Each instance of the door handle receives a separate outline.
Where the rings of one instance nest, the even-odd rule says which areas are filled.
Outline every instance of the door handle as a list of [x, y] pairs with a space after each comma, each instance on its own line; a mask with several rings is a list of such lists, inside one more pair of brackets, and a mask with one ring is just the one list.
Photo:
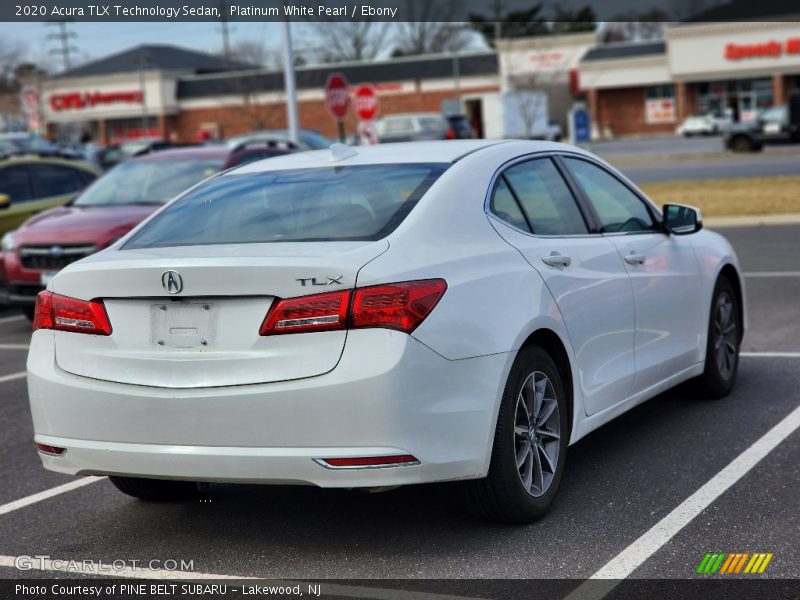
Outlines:
[[571, 259], [570, 257], [557, 254], [554, 254], [549, 256], [545, 256], [540, 259], [549, 266], [561, 268], [568, 267], [571, 263]]
[[629, 254], [624, 257], [624, 259], [627, 263], [633, 265], [642, 265], [645, 261], [646, 257], [641, 254]]

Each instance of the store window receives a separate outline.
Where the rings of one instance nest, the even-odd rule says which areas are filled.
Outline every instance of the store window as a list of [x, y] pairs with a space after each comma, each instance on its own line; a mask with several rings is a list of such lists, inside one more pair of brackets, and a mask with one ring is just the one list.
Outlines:
[[696, 113], [701, 114], [711, 114], [717, 117], [726, 117], [738, 122], [754, 120], [760, 112], [769, 108], [774, 105], [773, 84], [770, 78], [706, 82], [697, 84]]
[[676, 119], [676, 109], [674, 85], [665, 85], [653, 86], [646, 88], [645, 95], [645, 122], [648, 124], [653, 124], [674, 123]]

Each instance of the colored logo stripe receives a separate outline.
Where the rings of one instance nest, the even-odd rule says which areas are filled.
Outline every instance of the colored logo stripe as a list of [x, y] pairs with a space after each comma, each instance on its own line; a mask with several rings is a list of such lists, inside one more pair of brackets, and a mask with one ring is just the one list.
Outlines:
[[764, 572], [774, 556], [773, 553], [755, 553], [751, 554], [746, 552], [744, 553], [706, 553], [696, 570], [697, 574], [714, 574], [718, 572], [721, 574], [740, 574], [744, 568], [744, 573], [749, 574], [760, 574]]

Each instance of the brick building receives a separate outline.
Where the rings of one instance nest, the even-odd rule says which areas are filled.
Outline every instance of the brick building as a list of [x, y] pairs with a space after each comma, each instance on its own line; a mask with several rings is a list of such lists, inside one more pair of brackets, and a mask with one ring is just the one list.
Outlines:
[[[229, 62], [204, 54], [170, 46], [150, 45], [139, 47], [83, 65], [42, 83], [42, 111], [49, 137], [65, 139], [88, 133], [102, 144], [145, 136], [155, 136], [180, 141], [193, 141], [200, 130], [206, 130], [217, 136], [228, 137], [255, 130], [286, 127], [283, 74]], [[337, 124], [325, 107], [324, 88], [328, 75], [333, 71], [343, 72], [351, 85], [370, 82], [378, 92], [381, 114], [442, 110], [443, 103], [478, 97], [485, 93], [496, 93], [499, 89], [497, 58], [491, 51], [450, 57], [434, 56], [411, 57], [382, 61], [301, 67], [296, 69], [300, 126], [316, 129], [329, 136], [336, 135]], [[355, 116], [351, 112], [346, 123], [348, 135], [356, 130]], [[472, 116], [480, 128], [480, 110]]]

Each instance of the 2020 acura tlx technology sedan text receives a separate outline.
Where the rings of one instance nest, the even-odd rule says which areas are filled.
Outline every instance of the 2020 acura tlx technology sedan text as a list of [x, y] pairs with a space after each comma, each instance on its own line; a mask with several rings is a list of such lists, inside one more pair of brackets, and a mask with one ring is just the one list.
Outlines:
[[694, 379], [712, 398], [726, 395], [734, 384], [744, 323], [744, 296], [736, 255], [723, 237], [703, 229], [697, 210], [673, 204], [659, 210], [621, 174], [591, 154], [570, 146], [545, 142], [451, 141], [323, 150], [269, 159], [214, 176], [178, 197], [113, 246], [65, 268], [38, 298], [28, 365], [28, 383], [37, 447], [46, 468], [68, 474], [107, 474], [124, 493], [154, 501], [189, 494], [198, 482], [255, 482], [355, 488], [460, 480], [480, 512], [497, 520], [527, 521], [543, 515], [553, 502], [565, 467], [567, 446], [631, 407], [685, 380]]

